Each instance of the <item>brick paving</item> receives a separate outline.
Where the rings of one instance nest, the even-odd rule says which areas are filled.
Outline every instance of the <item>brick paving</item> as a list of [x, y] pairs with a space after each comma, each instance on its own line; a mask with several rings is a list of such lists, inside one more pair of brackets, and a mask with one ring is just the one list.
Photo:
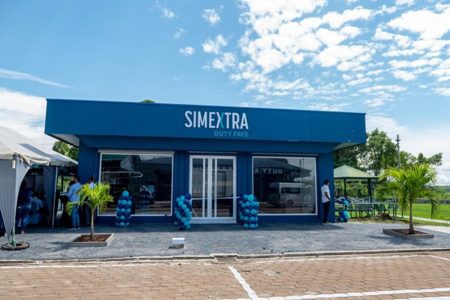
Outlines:
[[[254, 259], [236, 261], [229, 259], [221, 261], [203, 260], [134, 261], [112, 262], [101, 261], [89, 263], [63, 262], [54, 262], [23, 264], [5, 263], [0, 266], [0, 288], [2, 299], [200, 299], [248, 299], [249, 295], [228, 267], [236, 269], [240, 275], [259, 298], [303, 296], [310, 295], [313, 300], [316, 294], [331, 299], [399, 299], [450, 296], [450, 252], [429, 252], [427, 253], [408, 253], [377, 255], [360, 255]], [[378, 291], [405, 291], [394, 294], [374, 295], [370, 294], [359, 297], [339, 297], [331, 294], [371, 292]], [[447, 287], [447, 291], [421, 291], [411, 294], [404, 290], [420, 290]]]

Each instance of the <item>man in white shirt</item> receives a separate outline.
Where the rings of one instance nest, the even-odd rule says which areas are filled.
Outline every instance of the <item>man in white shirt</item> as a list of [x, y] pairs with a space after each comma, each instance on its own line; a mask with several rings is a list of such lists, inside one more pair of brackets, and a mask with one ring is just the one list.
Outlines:
[[328, 221], [329, 207], [330, 203], [330, 199], [329, 180], [326, 180], [325, 179], [324, 184], [321, 188], [321, 194], [323, 206], [324, 208], [323, 223], [327, 223]]

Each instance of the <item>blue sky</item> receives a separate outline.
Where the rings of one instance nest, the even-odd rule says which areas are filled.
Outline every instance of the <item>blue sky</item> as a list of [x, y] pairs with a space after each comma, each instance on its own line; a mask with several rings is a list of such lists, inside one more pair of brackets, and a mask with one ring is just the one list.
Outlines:
[[149, 98], [160, 102], [330, 110], [366, 112], [368, 129], [381, 128], [391, 135], [401, 134], [403, 148], [411, 152], [444, 153], [446, 163], [439, 169], [441, 182], [450, 183], [450, 142], [447, 137], [450, 130], [450, 7], [447, 1], [394, 0], [390, 1], [326, 0], [279, 1], [262, 0], [212, 1], [4, 1], [0, 2], [0, 124], [13, 127], [34, 138], [42, 139], [42, 122], [45, 112], [45, 98], [105, 99], [110, 100], [138, 101]]

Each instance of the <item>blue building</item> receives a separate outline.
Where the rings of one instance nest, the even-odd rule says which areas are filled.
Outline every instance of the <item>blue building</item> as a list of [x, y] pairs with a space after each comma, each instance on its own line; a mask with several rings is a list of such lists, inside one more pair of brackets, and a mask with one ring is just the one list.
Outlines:
[[[173, 202], [176, 197], [189, 192], [193, 197], [193, 223], [237, 223], [238, 195], [253, 193], [261, 203], [260, 212], [260, 222], [319, 222], [323, 213], [320, 196], [320, 187], [325, 179], [333, 179], [333, 150], [365, 142], [365, 115], [360, 113], [328, 112], [254, 108], [92, 101], [48, 99], [45, 130], [46, 134], [79, 147], [79, 175], [84, 183], [91, 175], [100, 181], [109, 183], [115, 200], [97, 219], [101, 222], [113, 222], [117, 200], [123, 190], [128, 190], [133, 198], [133, 222], [172, 222]], [[330, 218], [335, 214], [332, 203]], [[330, 188], [333, 195], [332, 182]]]

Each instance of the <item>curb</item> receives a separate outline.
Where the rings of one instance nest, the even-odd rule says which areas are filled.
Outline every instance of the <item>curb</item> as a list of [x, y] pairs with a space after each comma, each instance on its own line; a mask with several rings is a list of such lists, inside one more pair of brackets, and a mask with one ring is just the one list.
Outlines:
[[122, 262], [138, 263], [155, 263], [165, 261], [200, 261], [200, 260], [219, 263], [224, 260], [245, 260], [273, 258], [317, 257], [322, 256], [352, 255], [365, 254], [416, 253], [450, 251], [450, 248], [407, 248], [405, 249], [390, 249], [368, 250], [330, 251], [295, 252], [280, 253], [254, 254], [222, 253], [212, 253], [208, 255], [187, 255], [165, 256], [150, 256], [128, 257], [113, 257], [97, 258], [75, 259], [58, 259], [14, 260], [0, 260], [0, 266], [26, 264], [32, 264], [37, 265], [59, 263], [78, 263], [82, 264], [95, 263]]

